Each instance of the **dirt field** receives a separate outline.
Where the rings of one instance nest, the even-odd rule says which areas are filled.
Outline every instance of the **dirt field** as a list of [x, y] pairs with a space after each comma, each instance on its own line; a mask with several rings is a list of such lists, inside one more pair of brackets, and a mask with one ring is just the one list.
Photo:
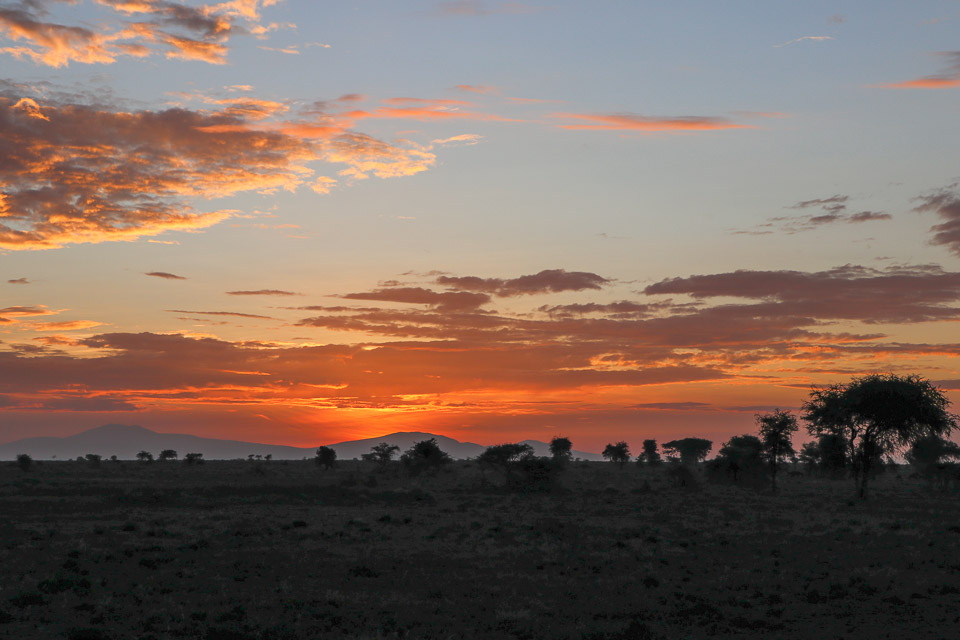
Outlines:
[[853, 482], [783, 476], [780, 494], [702, 481], [694, 488], [675, 486], [663, 467], [653, 470], [602, 463], [573, 463], [561, 476], [558, 490], [532, 493], [506, 492], [499, 476], [468, 462], [453, 463], [434, 477], [406, 478], [397, 466], [380, 473], [369, 463], [344, 462], [326, 473], [310, 462], [207, 462], [206, 464], [103, 462], [99, 468], [76, 462], [46, 462], [25, 473], [9, 462], [0, 466], [0, 637], [97, 639], [478, 638], [548, 638], [595, 639], [743, 637], [790, 638], [957, 638], [960, 630], [960, 495], [934, 492], [904, 469], [880, 478], [868, 503], [852, 500]]

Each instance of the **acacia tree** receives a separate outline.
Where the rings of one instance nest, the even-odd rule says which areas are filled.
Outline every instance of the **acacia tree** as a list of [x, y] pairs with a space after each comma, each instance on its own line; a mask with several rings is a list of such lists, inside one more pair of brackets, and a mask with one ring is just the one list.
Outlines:
[[142, 450], [136, 454], [137, 460], [143, 462], [152, 462], [154, 458], [153, 457], [152, 453]]
[[700, 438], [682, 438], [684, 439], [674, 440], [663, 444], [662, 447], [667, 454], [674, 459], [679, 458], [680, 462], [686, 465], [693, 465], [704, 460], [712, 448], [712, 441]]
[[487, 447], [484, 451], [477, 459], [480, 464], [499, 468], [503, 470], [509, 484], [512, 474], [513, 468], [523, 461], [533, 457], [534, 451], [531, 445], [520, 443], [508, 443]]
[[630, 453], [628, 444], [624, 441], [620, 441], [615, 444], [607, 444], [602, 453], [602, 456], [612, 462], [618, 463], [621, 466], [630, 460]]
[[165, 449], [160, 452], [158, 458], [159, 461], [175, 460], [179, 457], [176, 451], [171, 449]]
[[572, 456], [572, 443], [570, 439], [565, 437], [557, 436], [551, 440], [549, 447], [550, 453], [553, 459], [558, 462], [564, 462], [569, 461]]
[[768, 464], [770, 473], [772, 490], [776, 492], [776, 477], [780, 464], [787, 459], [796, 455], [792, 443], [792, 434], [799, 430], [796, 418], [789, 412], [776, 409], [773, 413], [763, 414], [756, 414], [755, 419], [760, 428], [759, 434], [762, 445], [761, 452], [762, 457]]
[[384, 467], [391, 461], [395, 453], [399, 452], [400, 447], [396, 445], [391, 445], [386, 442], [382, 442], [371, 448], [371, 452], [360, 455], [362, 460], [376, 462], [379, 466]]
[[842, 438], [847, 448], [847, 456], [852, 464], [854, 478], [860, 498], [866, 498], [869, 478], [875, 464], [883, 455], [899, 450], [928, 435], [946, 436], [957, 426], [957, 417], [947, 412], [949, 401], [931, 382], [916, 375], [900, 376], [893, 374], [873, 374], [853, 379], [849, 384], [837, 384], [811, 390], [810, 397], [803, 405], [804, 419], [809, 423], [808, 430], [812, 435], [834, 434]]

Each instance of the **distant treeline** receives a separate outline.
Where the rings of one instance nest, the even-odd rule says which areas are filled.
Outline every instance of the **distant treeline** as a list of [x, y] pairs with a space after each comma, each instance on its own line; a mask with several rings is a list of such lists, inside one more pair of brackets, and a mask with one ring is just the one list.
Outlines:
[[[768, 484], [776, 492], [777, 479], [786, 464], [802, 466], [803, 473], [853, 477], [860, 497], [866, 497], [869, 480], [894, 462], [892, 456], [898, 452], [921, 473], [941, 484], [960, 484], [960, 447], [946, 438], [957, 426], [957, 417], [947, 411], [949, 403], [941, 391], [925, 379], [914, 375], [872, 374], [844, 383], [814, 389], [802, 407], [801, 418], [813, 440], [804, 444], [798, 453], [793, 446], [793, 436], [799, 429], [798, 417], [781, 409], [755, 415], [757, 432], [734, 436], [722, 445], [713, 459], [706, 461], [714, 443], [708, 439], [688, 437], [659, 444], [655, 439], [645, 439], [635, 458], [626, 440], [607, 444], [601, 456], [621, 467], [632, 461], [641, 466], [673, 465], [670, 472], [682, 485], [694, 481], [692, 470], [702, 466], [708, 478], [717, 482]], [[529, 443], [506, 443], [489, 446], [475, 460], [481, 468], [499, 472], [510, 487], [534, 490], [551, 488], [560, 472], [572, 461], [573, 442], [565, 436], [554, 436], [549, 445], [550, 457], [537, 457]], [[390, 467], [398, 453], [401, 466], [412, 476], [434, 473], [452, 461], [451, 456], [442, 451], [435, 438], [419, 441], [400, 455], [400, 447], [382, 441], [361, 457], [381, 470]], [[325, 471], [337, 465], [337, 453], [332, 447], [320, 446], [313, 460]], [[167, 448], [156, 455], [157, 462], [178, 461], [178, 452]], [[182, 460], [188, 465], [203, 464], [203, 453], [187, 453]], [[22, 470], [29, 471], [34, 463], [28, 454], [19, 454], [16, 461]], [[98, 467], [103, 459], [94, 453], [76, 460]], [[142, 463], [154, 462], [153, 454], [143, 450], [135, 456]], [[271, 461], [272, 455], [249, 454], [249, 461]]]

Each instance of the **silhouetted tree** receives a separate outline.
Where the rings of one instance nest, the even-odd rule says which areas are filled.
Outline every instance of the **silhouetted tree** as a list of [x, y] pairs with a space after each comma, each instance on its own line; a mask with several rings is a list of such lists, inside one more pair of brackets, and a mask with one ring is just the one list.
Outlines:
[[901, 449], [928, 435], [947, 436], [956, 425], [956, 417], [947, 412], [949, 402], [940, 390], [927, 380], [915, 375], [901, 377], [894, 374], [873, 374], [854, 379], [846, 385], [836, 384], [823, 388], [815, 388], [803, 406], [804, 414], [811, 435], [834, 434], [842, 437], [847, 446], [848, 457], [853, 463], [854, 478], [861, 498], [867, 497], [867, 484], [873, 468], [883, 455]]
[[161, 461], [175, 460], [179, 457], [176, 451], [171, 449], [165, 449], [160, 452], [158, 456], [158, 460]]
[[451, 461], [450, 455], [441, 450], [435, 438], [417, 442], [401, 456], [401, 462], [414, 474], [418, 474], [425, 470], [430, 470], [435, 471]]
[[532, 446], [528, 444], [514, 443], [508, 443], [487, 447], [484, 451], [477, 459], [480, 464], [498, 468], [503, 470], [509, 482], [512, 472], [512, 468], [523, 460], [533, 457], [534, 452]]
[[549, 446], [550, 454], [555, 461], [562, 463], [569, 461], [572, 457], [572, 442], [568, 437], [555, 436], [551, 441]]
[[315, 462], [318, 466], [322, 466], [326, 471], [336, 465], [337, 455], [335, 450], [326, 446], [321, 446], [316, 450]]
[[265, 455], [264, 456], [264, 460], [269, 462], [270, 461], [272, 460], [272, 454], [267, 454]]
[[811, 441], [802, 445], [801, 450], [798, 455], [798, 459], [800, 463], [806, 470], [809, 475], [820, 465], [820, 449], [818, 441]]
[[630, 460], [630, 453], [628, 444], [624, 441], [619, 441], [614, 444], [607, 444], [601, 455], [611, 462], [615, 462], [621, 466]]
[[19, 468], [24, 472], [28, 471], [32, 468], [33, 464], [33, 459], [27, 454], [18, 454], [16, 457], [16, 462]]
[[189, 465], [202, 464], [204, 462], [202, 453], [187, 453], [184, 458], [184, 462]]
[[653, 465], [660, 464], [662, 461], [658, 448], [657, 443], [655, 439], [647, 439], [643, 441], [643, 450], [637, 457], [636, 461], [639, 463], [645, 463], [649, 465]]
[[772, 490], [776, 492], [776, 480], [778, 469], [782, 462], [795, 456], [795, 452], [792, 443], [792, 436], [798, 429], [797, 420], [791, 413], [777, 409], [773, 413], [761, 414], [756, 414], [755, 419], [760, 428], [759, 432], [762, 445], [762, 456], [767, 463], [771, 479]]
[[136, 454], [137, 460], [143, 462], [152, 462], [154, 458], [153, 457], [152, 453], [143, 450]]
[[712, 441], [706, 439], [696, 438], [683, 438], [685, 439], [674, 440], [663, 444], [662, 448], [672, 459], [678, 459], [682, 464], [693, 465], [704, 460], [712, 448]]
[[376, 462], [379, 466], [383, 467], [390, 463], [393, 457], [401, 448], [396, 445], [391, 445], [385, 442], [382, 442], [371, 448], [371, 452], [360, 455], [363, 460]]
[[960, 459], [960, 446], [953, 442], [936, 435], [928, 435], [914, 441], [904, 457], [908, 463], [921, 469], [936, 465], [948, 459]]
[[86, 454], [83, 459], [91, 466], [95, 467], [99, 467], [103, 456], [96, 454]]
[[738, 482], [743, 474], [757, 476], [762, 466], [762, 457], [763, 443], [757, 436], [746, 434], [732, 437], [720, 449], [715, 460], [710, 462], [714, 468], [714, 472], [720, 472]]

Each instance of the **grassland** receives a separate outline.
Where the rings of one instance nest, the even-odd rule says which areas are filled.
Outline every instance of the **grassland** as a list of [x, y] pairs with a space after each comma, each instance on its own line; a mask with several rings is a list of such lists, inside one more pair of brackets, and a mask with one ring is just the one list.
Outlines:
[[248, 640], [302, 638], [537, 638], [606, 639], [748, 637], [783, 638], [956, 638], [960, 624], [960, 495], [936, 492], [903, 470], [880, 477], [869, 502], [852, 500], [853, 482], [784, 476], [779, 493], [700, 481], [693, 488], [677, 486], [664, 470], [599, 463], [573, 463], [561, 476], [558, 489], [547, 492], [506, 492], [500, 477], [469, 462], [453, 463], [435, 476], [407, 477], [398, 466], [379, 472], [371, 463], [345, 462], [328, 472], [306, 462], [104, 463], [97, 467], [77, 462], [46, 462], [25, 473], [9, 462], [0, 466], [0, 638]]

